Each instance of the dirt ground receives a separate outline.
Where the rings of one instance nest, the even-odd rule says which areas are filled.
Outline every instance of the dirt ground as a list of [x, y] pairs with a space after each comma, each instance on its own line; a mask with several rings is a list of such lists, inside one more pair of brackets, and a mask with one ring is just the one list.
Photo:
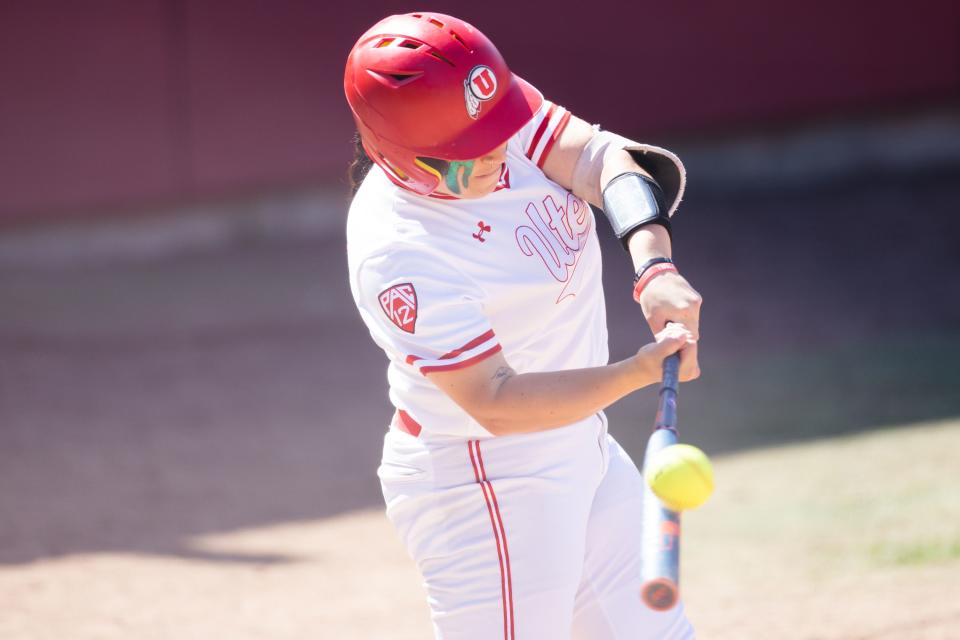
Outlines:
[[[684, 579], [687, 608], [701, 638], [732, 640], [745, 638], [950, 640], [960, 622], [960, 591], [956, 580], [960, 567], [960, 507], [954, 490], [960, 480], [954, 457], [960, 445], [960, 421], [956, 420], [848, 439], [723, 456], [714, 461], [721, 486], [707, 508], [685, 515]], [[50, 639], [144, 638], [235, 639], [361, 638], [422, 639], [431, 635], [418, 577], [378, 508], [327, 517], [193, 536], [183, 542], [195, 555], [112, 551], [77, 553], [0, 568], [0, 637]], [[897, 475], [888, 472], [906, 455], [926, 461]], [[928, 544], [931, 557], [902, 556], [919, 542]], [[826, 472], [816, 479], [808, 476], [811, 465]], [[868, 486], [845, 481], [874, 477]], [[954, 540], [953, 549], [936, 547], [943, 540]], [[824, 491], [843, 480], [841, 491]], [[842, 511], [852, 520], [840, 524]], [[937, 518], [933, 527], [920, 522]]]
[[[342, 237], [329, 236], [296, 243], [262, 242], [153, 260], [0, 270], [0, 639], [74, 638], [426, 638], [429, 629], [417, 578], [383, 517], [374, 470], [388, 416], [383, 358], [369, 340], [348, 297]], [[917, 182], [851, 185], [825, 192], [706, 202], [691, 194], [677, 223], [677, 262], [704, 295], [703, 379], [683, 392], [684, 437], [716, 455], [733, 488], [758, 486], [742, 465], [767, 465], [779, 455], [751, 448], [960, 416], [959, 354], [960, 180], [943, 178]], [[946, 531], [946, 554], [904, 565], [867, 558], [864, 566], [819, 561], [848, 557], [849, 548], [805, 546], [825, 531], [844, 540], [861, 531], [845, 510], [825, 510], [813, 529], [801, 526], [811, 505], [798, 493], [764, 540], [745, 545], [730, 527], [742, 499], [720, 493], [708, 511], [688, 517], [687, 589], [690, 611], [704, 638], [948, 638], [959, 621], [955, 530]], [[606, 241], [605, 270], [613, 357], [626, 355], [647, 337], [638, 310], [629, 302], [626, 258]], [[641, 454], [653, 398], [638, 393], [611, 410], [612, 430], [636, 458]], [[956, 422], [936, 428], [937, 445], [910, 442], [920, 467], [958, 448]], [[898, 459], [881, 456], [862, 473], [882, 475], [897, 488], [907, 481], [890, 472]], [[801, 450], [799, 473], [818, 473], [826, 449]], [[954, 490], [923, 516], [959, 519]], [[908, 514], [931, 481], [927, 478], [905, 498], [897, 513]], [[755, 546], [763, 547], [748, 570], [733, 562]], [[885, 494], [872, 494], [870, 505], [883, 504]], [[763, 507], [746, 515], [764, 521]]]

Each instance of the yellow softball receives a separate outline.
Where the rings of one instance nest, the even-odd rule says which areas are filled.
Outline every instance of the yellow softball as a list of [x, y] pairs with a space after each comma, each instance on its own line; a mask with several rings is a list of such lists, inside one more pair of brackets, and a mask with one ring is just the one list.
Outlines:
[[668, 508], [679, 511], [696, 508], [704, 503], [712, 494], [714, 487], [714, 480], [712, 466], [706, 454], [698, 448], [687, 444], [676, 444], [667, 447], [656, 453], [644, 473], [646, 481], [653, 491]]

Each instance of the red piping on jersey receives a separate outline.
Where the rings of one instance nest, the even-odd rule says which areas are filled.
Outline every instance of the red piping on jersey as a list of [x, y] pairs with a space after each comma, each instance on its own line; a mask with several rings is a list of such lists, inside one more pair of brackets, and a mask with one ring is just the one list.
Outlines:
[[457, 349], [441, 356], [439, 359], [450, 359], [458, 356], [464, 352], [476, 347], [487, 341], [494, 336], [494, 331], [491, 329], [483, 334], [473, 339]]
[[504, 170], [500, 182], [495, 189], [495, 192], [505, 188], [510, 188], [510, 184], [509, 169], [504, 164]]
[[416, 421], [404, 410], [397, 410], [394, 416], [393, 422], [393, 426], [399, 430], [415, 437], [419, 436], [422, 430], [422, 426]]
[[561, 133], [566, 126], [570, 118], [571, 114], [568, 110], [563, 116], [547, 142], [543, 151], [537, 163], [538, 168], [542, 169], [545, 162], [554, 144]]
[[505, 640], [515, 640], [514, 610], [512, 592], [512, 577], [505, 529], [493, 487], [487, 478], [480, 449], [480, 441], [468, 441], [468, 449], [476, 480], [480, 486], [486, 503], [496, 544], [501, 577], [501, 587], [504, 633]]
[[542, 136], [549, 124], [551, 118], [556, 108], [556, 104], [551, 104], [546, 114], [540, 124], [532, 140], [531, 144], [526, 153], [527, 157], [532, 160], [532, 156]]
[[487, 358], [500, 351], [503, 347], [498, 343], [488, 350], [462, 361], [448, 365], [436, 365], [424, 366], [420, 368], [420, 372], [425, 375], [430, 372], [443, 371], [453, 371], [470, 366]]
[[444, 364], [428, 365], [424, 367], [420, 367], [420, 373], [426, 375], [435, 371], [455, 371], [477, 363], [488, 358], [503, 348], [498, 344], [496, 344], [485, 351], [469, 358], [450, 364]]
[[[424, 374], [434, 371], [448, 371], [460, 369], [480, 361], [503, 349], [499, 343], [492, 347], [463, 361], [447, 364], [430, 365], [422, 367], [420, 371]], [[437, 358], [436, 361], [452, 359], [457, 357], [465, 352], [477, 347], [494, 338], [495, 332], [491, 329], [468, 342], [462, 346]], [[406, 363], [412, 365], [425, 358], [409, 354], [406, 358]]]
[[[491, 329], [472, 339], [460, 347], [437, 358], [439, 360], [454, 358], [462, 353], [478, 346], [495, 336], [492, 329]], [[407, 355], [406, 362], [412, 365], [415, 361], [424, 359], [423, 357], [412, 355]]]

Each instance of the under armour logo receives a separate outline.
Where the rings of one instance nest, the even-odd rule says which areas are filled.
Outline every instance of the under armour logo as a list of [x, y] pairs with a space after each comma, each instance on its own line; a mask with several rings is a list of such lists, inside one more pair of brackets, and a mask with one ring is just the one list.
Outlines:
[[491, 232], [491, 226], [487, 225], [482, 221], [478, 221], [479, 232], [471, 234], [473, 237], [481, 242], [485, 242], [487, 240], [482, 236], [486, 232]]

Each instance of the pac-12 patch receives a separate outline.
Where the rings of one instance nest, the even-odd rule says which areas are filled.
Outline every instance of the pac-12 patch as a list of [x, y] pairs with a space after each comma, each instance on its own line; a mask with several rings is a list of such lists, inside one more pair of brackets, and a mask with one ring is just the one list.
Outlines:
[[415, 333], [415, 325], [417, 317], [417, 297], [415, 289], [412, 283], [402, 283], [390, 287], [379, 294], [379, 303], [386, 316], [400, 329], [411, 334]]

